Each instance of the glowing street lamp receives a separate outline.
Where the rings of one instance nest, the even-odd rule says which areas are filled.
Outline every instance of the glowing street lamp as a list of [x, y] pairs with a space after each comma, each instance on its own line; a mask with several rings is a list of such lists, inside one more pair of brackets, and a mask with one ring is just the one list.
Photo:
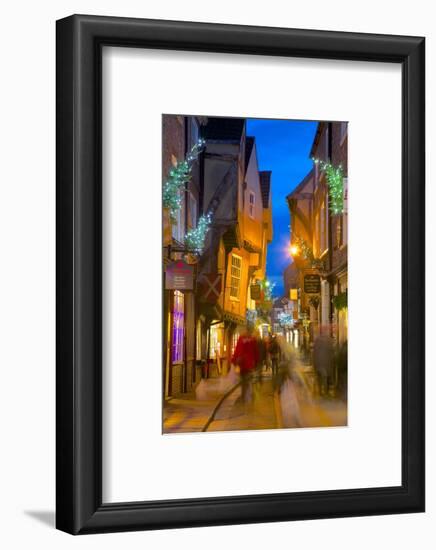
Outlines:
[[295, 244], [294, 244], [290, 246], [290, 255], [294, 257], [298, 255], [300, 251], [298, 246]]

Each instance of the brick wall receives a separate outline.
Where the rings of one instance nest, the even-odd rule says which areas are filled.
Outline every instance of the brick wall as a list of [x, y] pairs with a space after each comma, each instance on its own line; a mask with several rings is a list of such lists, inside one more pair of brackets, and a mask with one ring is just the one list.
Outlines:
[[322, 123], [322, 132], [314, 153], [315, 158], [317, 158], [321, 160], [327, 161], [328, 157], [327, 140], [327, 130], [328, 126], [326, 123]]
[[[185, 135], [184, 124], [184, 118], [172, 115], [163, 115], [162, 120], [162, 180], [164, 181], [169, 171], [173, 165], [172, 159], [173, 155], [177, 160], [183, 160], [185, 151], [184, 144]], [[182, 392], [182, 365], [173, 365], [171, 371], [171, 394], [175, 395]], [[166, 307], [171, 307], [171, 300], [168, 299]], [[166, 221], [164, 218], [164, 225], [170, 223], [168, 218]], [[167, 310], [164, 316], [164, 320], [168, 319]], [[167, 334], [167, 328], [164, 324], [164, 334]], [[171, 239], [171, 230], [169, 233]], [[164, 361], [166, 356], [164, 352]]]
[[162, 115], [162, 175], [164, 180], [172, 164], [172, 155], [174, 155], [177, 160], [182, 160], [185, 154], [184, 143], [185, 137], [184, 118], [176, 115]]
[[[345, 177], [347, 176], [348, 170], [348, 138], [346, 133], [344, 138], [342, 123], [334, 122], [336, 123], [332, 123], [332, 164], [337, 165], [342, 165]], [[339, 226], [347, 223], [347, 215], [343, 219], [337, 216], [332, 216], [332, 242], [333, 246], [332, 269], [335, 270], [346, 265], [347, 263], [347, 246], [339, 246], [337, 235], [339, 235], [341, 230]]]
[[348, 137], [346, 134], [344, 139], [342, 136], [342, 123], [333, 122], [332, 125], [332, 163], [335, 165], [342, 165], [344, 171], [344, 175], [347, 176], [348, 162], [347, 148], [348, 146]]

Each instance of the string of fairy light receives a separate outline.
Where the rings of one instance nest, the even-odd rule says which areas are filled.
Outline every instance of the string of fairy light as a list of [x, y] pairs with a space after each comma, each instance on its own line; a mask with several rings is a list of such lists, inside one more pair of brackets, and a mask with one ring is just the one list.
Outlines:
[[204, 248], [206, 239], [207, 233], [212, 222], [212, 215], [210, 212], [202, 216], [198, 219], [197, 227], [189, 229], [185, 236], [185, 245], [188, 251], [197, 254], [201, 254]]
[[293, 243], [291, 247], [291, 254], [294, 256], [300, 256], [309, 263], [312, 267], [323, 268], [324, 264], [322, 260], [315, 258], [313, 250], [307, 242], [302, 238], [300, 236], [294, 235], [293, 239]]
[[205, 144], [205, 140], [200, 138], [193, 146], [184, 160], [177, 163], [174, 167], [170, 169], [166, 180], [163, 187], [163, 207], [168, 209], [172, 221], [175, 222], [177, 218], [177, 213], [180, 209], [182, 205], [182, 191], [190, 180], [192, 176], [192, 166], [195, 161], [204, 148]]
[[[318, 165], [321, 171], [325, 173], [328, 190], [329, 204], [329, 208], [333, 216], [344, 214], [344, 172], [341, 165], [336, 166], [330, 163], [317, 158], [312, 158], [313, 162]], [[294, 236], [291, 248], [291, 255], [295, 256], [300, 255], [314, 267], [322, 268], [324, 263], [320, 260], [315, 258], [313, 251], [306, 241], [298, 236]]]
[[344, 173], [341, 165], [336, 166], [328, 162], [316, 158], [312, 158], [313, 162], [325, 173], [328, 189], [329, 201], [330, 209], [333, 215], [341, 215], [344, 211], [344, 189], [343, 185]]
[[[183, 198], [183, 191], [186, 185], [191, 179], [193, 165], [204, 148], [206, 141], [201, 137], [193, 146], [184, 160], [177, 163], [169, 172], [163, 187], [163, 207], [168, 209], [171, 220], [174, 224], [177, 220], [177, 215], [182, 206]], [[187, 251], [195, 254], [201, 254], [205, 245], [206, 236], [212, 222], [212, 214], [209, 212], [200, 217], [196, 227], [189, 229], [185, 235], [184, 240], [185, 246]]]
[[276, 285], [275, 283], [266, 278], [263, 278], [259, 283], [263, 292], [264, 298], [267, 302], [268, 301], [272, 300], [273, 295], [273, 291]]

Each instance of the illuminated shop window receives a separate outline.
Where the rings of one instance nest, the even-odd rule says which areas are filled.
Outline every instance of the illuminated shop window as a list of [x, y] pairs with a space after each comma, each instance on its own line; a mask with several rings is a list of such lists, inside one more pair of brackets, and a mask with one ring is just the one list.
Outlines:
[[239, 336], [239, 334], [238, 332], [234, 332], [232, 335], [231, 353], [233, 356], [234, 351], [236, 347]]
[[184, 350], [184, 294], [177, 290], [174, 293], [173, 322], [172, 347], [172, 359], [173, 363], [179, 362], [183, 362]]
[[221, 342], [220, 333], [223, 329], [223, 325], [221, 323], [216, 325], [212, 325], [210, 328], [210, 358], [215, 359], [221, 355]]

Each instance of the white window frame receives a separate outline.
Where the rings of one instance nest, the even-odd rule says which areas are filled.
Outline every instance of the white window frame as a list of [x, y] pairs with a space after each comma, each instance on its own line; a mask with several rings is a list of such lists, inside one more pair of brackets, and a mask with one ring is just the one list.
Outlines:
[[[242, 274], [242, 257], [238, 255], [231, 253], [230, 270], [230, 300], [240, 301], [240, 294]], [[239, 266], [234, 264], [234, 259], [239, 261]], [[235, 270], [239, 270], [239, 275]], [[237, 285], [233, 284], [237, 280]]]

